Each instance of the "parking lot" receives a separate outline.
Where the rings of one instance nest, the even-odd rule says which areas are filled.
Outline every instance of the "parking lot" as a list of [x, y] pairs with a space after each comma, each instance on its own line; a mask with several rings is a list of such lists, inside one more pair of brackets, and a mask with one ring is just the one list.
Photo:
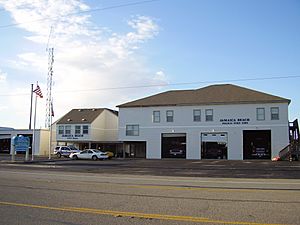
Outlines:
[[20, 156], [16, 157], [16, 162], [12, 163], [8, 155], [0, 155], [0, 165], [3, 167], [9, 167], [33, 169], [37, 168], [42, 169], [61, 170], [73, 172], [105, 173], [118, 174], [154, 175], [157, 176], [175, 176], [198, 177], [213, 177], [236, 178], [258, 178], [287, 179], [300, 179], [300, 161], [285, 161], [273, 162], [269, 160], [246, 160], [242, 161], [232, 160], [196, 160], [174, 159], [161, 159], [157, 160], [137, 159], [132, 159], [114, 158], [110, 160], [100, 160], [96, 161], [88, 160], [72, 160], [64, 157], [60, 158], [52, 157], [49, 161], [48, 157], [35, 157], [35, 161], [24, 162], [24, 156]]

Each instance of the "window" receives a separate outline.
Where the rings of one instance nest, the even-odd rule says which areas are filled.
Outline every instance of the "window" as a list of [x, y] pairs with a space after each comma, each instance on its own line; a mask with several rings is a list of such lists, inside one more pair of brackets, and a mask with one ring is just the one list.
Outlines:
[[271, 120], [279, 120], [279, 107], [271, 107]]
[[64, 133], [64, 126], [59, 126], [58, 133], [58, 134], [63, 135]]
[[81, 126], [75, 126], [75, 134], [81, 134]]
[[206, 121], [213, 121], [213, 109], [206, 109], [205, 111], [205, 115]]
[[153, 111], [153, 122], [155, 123], [159, 123], [160, 121], [160, 111]]
[[257, 108], [256, 111], [257, 120], [261, 121], [264, 120], [265, 120], [265, 109], [263, 108]]
[[201, 110], [200, 109], [197, 109], [193, 110], [193, 121], [201, 121]]
[[71, 134], [71, 127], [72, 126], [69, 125], [65, 126], [65, 134]]
[[169, 122], [173, 122], [174, 118], [174, 114], [173, 110], [167, 110], [166, 113], [166, 121]]
[[83, 125], [82, 128], [83, 128], [83, 132], [82, 133], [84, 134], [88, 134], [89, 133], [89, 129], [88, 125]]
[[139, 136], [139, 125], [126, 125], [126, 136]]

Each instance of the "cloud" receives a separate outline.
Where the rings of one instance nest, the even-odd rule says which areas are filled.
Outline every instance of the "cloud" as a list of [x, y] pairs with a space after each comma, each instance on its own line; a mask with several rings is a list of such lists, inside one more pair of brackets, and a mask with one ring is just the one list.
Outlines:
[[[155, 69], [145, 63], [144, 57], [139, 56], [138, 50], [145, 43], [158, 35], [160, 29], [153, 18], [139, 15], [131, 17], [123, 26], [127, 26], [127, 32], [121, 33], [106, 27], [101, 27], [91, 22], [91, 15], [79, 12], [91, 9], [84, 1], [74, 0], [58, 0], [54, 1], [42, 0], [1, 0], [0, 5], [8, 11], [15, 22], [19, 23], [18, 27], [28, 32], [25, 38], [35, 46], [35, 51], [21, 52], [13, 59], [9, 59], [12, 66], [19, 70], [21, 69], [39, 77], [42, 90], [46, 96], [47, 70], [47, 55], [44, 50], [48, 42], [50, 27], [53, 27], [48, 47], [54, 47], [54, 53], [53, 78], [54, 82], [53, 91], [55, 114], [61, 116], [72, 108], [79, 107], [112, 107], [134, 98], [141, 97], [141, 92], [145, 94], [153, 92], [153, 88], [139, 90], [114, 88], [117, 87], [136, 86], [148, 84], [160, 84], [165, 82], [166, 77], [162, 71], [155, 73]], [[39, 114], [44, 115], [43, 108]]]
[[167, 79], [165, 73], [163, 71], [160, 71], [156, 72], [154, 79], [157, 80], [165, 82]]
[[7, 81], [6, 80], [7, 74], [1, 71], [1, 68], [0, 70], [0, 83], [3, 82]]

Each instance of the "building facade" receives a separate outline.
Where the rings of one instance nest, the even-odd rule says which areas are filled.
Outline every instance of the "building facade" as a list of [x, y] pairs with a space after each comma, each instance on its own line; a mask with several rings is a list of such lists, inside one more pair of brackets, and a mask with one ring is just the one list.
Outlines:
[[[12, 138], [15, 136], [22, 135], [30, 138], [30, 144], [29, 153], [32, 154], [32, 144], [33, 130], [31, 129], [21, 129], [5, 128], [1, 128], [0, 126], [0, 153], [11, 154], [12, 152], [13, 146]], [[49, 153], [49, 134], [50, 134], [49, 130], [45, 129], [36, 129], [35, 131], [34, 146], [35, 146], [33, 150], [35, 156], [36, 155], [40, 155], [41, 156], [50, 154]]]
[[69, 112], [56, 122], [56, 132], [55, 136], [56, 140], [56, 145], [73, 145], [80, 149], [91, 148], [104, 148], [110, 150], [115, 150], [118, 142], [118, 112], [116, 111], [104, 108], [95, 108], [91, 109], [74, 109]]
[[291, 100], [233, 85], [213, 85], [195, 90], [171, 91], [166, 92], [124, 104], [119, 106], [119, 140], [125, 143], [125, 150], [129, 156], [143, 157], [150, 159], [172, 158], [201, 159], [228, 159], [232, 160], [255, 159], [269, 159], [278, 155], [279, 151], [289, 144], [288, 106]]

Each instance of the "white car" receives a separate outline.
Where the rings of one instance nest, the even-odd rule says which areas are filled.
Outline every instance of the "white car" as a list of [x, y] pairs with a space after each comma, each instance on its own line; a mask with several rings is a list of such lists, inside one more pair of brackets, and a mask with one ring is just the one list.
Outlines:
[[87, 149], [80, 152], [72, 153], [68, 156], [72, 159], [90, 159], [94, 160], [103, 159], [108, 159], [109, 157], [107, 153], [94, 149]]
[[72, 153], [80, 152], [80, 150], [79, 150], [73, 146], [56, 146], [54, 150], [54, 154], [59, 158], [63, 157], [61, 156], [68, 157]]

